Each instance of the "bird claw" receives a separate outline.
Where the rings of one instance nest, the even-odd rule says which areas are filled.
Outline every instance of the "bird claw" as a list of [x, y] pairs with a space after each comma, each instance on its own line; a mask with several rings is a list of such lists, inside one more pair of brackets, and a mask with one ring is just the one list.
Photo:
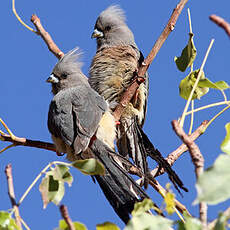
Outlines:
[[136, 72], [135, 70], [134, 75], [132, 79], [134, 81], [136, 81], [140, 84], [144, 82], [145, 82], [146, 78], [145, 76], [139, 76], [137, 70]]
[[[12, 140], [16, 140], [16, 136], [13, 134], [4, 121], [0, 118], [0, 123], [2, 123], [2, 124], [7, 131], [10, 136]], [[4, 132], [0, 130], [0, 134], [3, 135], [1, 136], [1, 140], [3, 140], [4, 137], [2, 137], [4, 135]]]
[[122, 123], [119, 121], [115, 121], [115, 123], [116, 125], [120, 125]]

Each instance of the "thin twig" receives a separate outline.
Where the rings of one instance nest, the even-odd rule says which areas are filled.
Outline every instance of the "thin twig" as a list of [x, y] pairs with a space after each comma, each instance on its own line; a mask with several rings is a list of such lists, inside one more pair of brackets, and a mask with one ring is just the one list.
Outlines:
[[39, 148], [48, 150], [56, 152], [56, 150], [55, 145], [51, 143], [45, 142], [35, 140], [25, 139], [27, 138], [16, 137], [13, 139], [12, 140], [11, 136], [5, 133], [1, 132], [0, 139], [2, 141], [12, 142], [15, 146], [25, 146]]
[[37, 32], [34, 30], [24, 22], [23, 21], [17, 13], [16, 11], [15, 4], [15, 0], [12, 0], [12, 10], [19, 22], [29, 30], [35, 33]]
[[11, 203], [14, 210], [14, 212], [16, 224], [20, 229], [22, 229], [21, 220], [21, 219], [18, 206], [16, 202], [15, 197], [13, 181], [12, 172], [12, 168], [11, 164], [8, 164], [5, 169], [5, 173], [7, 178], [8, 188], [8, 192]]
[[127, 88], [126, 92], [122, 95], [120, 102], [117, 106], [113, 114], [116, 120], [119, 120], [122, 113], [124, 109], [130, 101], [133, 96], [138, 88], [141, 81], [142, 83], [143, 79], [142, 76], [144, 76], [147, 70], [159, 51], [161, 47], [166, 40], [169, 35], [174, 29], [177, 20], [181, 12], [188, 0], [181, 0], [180, 2], [173, 11], [173, 12], [166, 26], [147, 57], [144, 61], [140, 67], [138, 71], [138, 75], [139, 77], [133, 82], [131, 86]]
[[[191, 158], [193, 163], [195, 167], [196, 178], [198, 179], [199, 176], [203, 173], [204, 167], [204, 159], [201, 153], [199, 148], [195, 143], [195, 142], [191, 140], [191, 138], [187, 135], [179, 124], [177, 120], [173, 120], [172, 123], [173, 130], [174, 130], [178, 137], [182, 140], [184, 144], [186, 144], [190, 153]], [[200, 210], [200, 219], [202, 223], [204, 229], [206, 229], [207, 225], [207, 205], [205, 202], [201, 202], [199, 205], [200, 207], [199, 212]]]
[[[210, 223], [208, 225], [208, 229], [210, 229], [211, 230], [212, 228], [213, 230], [218, 220], [216, 219], [214, 220]], [[228, 220], [230, 217], [230, 207], [226, 209], [223, 213], [223, 215], [227, 217]]]
[[192, 113], [199, 112], [199, 111], [214, 107], [222, 105], [230, 105], [230, 101], [221, 101], [223, 102], [219, 102], [211, 104], [210, 104], [200, 107], [197, 108], [192, 111], [189, 111], [185, 114], [188, 115]]
[[[177, 159], [185, 152], [189, 149], [188, 148], [185, 144], [182, 144], [175, 150], [169, 154], [168, 154], [167, 158], [165, 158], [170, 165], [172, 166]], [[205, 121], [203, 121], [201, 125], [189, 136], [192, 141], [196, 140], [199, 136], [203, 134], [203, 130], [204, 130], [208, 122], [206, 119]], [[160, 171], [158, 165], [156, 168], [151, 171], [151, 175], [155, 177], [156, 177], [163, 174], [165, 171], [163, 167]]]
[[33, 181], [31, 184], [24, 193], [20, 199], [18, 203], [18, 206], [20, 206], [23, 201], [28, 194], [34, 186], [37, 183], [41, 176], [43, 176], [49, 167], [50, 169], [52, 165], [60, 164], [68, 166], [71, 166], [71, 164], [69, 163], [57, 161], [52, 161], [54, 162], [49, 163], [37, 176]]
[[[166, 191], [154, 177], [150, 172], [148, 175], [144, 175], [148, 178], [146, 178], [149, 184], [164, 198], [167, 191]], [[187, 215], [191, 216], [191, 215], [184, 205], [179, 202], [178, 200], [174, 199], [175, 204], [175, 208], [180, 212], [183, 214], [185, 211], [187, 214]], [[140, 170], [140, 169], [135, 166], [131, 166], [133, 167], [129, 168], [129, 173], [135, 175], [142, 178], [143, 174]], [[139, 185], [141, 179], [140, 179], [136, 181]]]
[[214, 42], [214, 39], [212, 39], [207, 50], [201, 66], [196, 80], [194, 84], [188, 99], [183, 112], [181, 118], [180, 122], [180, 126], [183, 127], [185, 119], [186, 113], [190, 104], [190, 103], [192, 99], [192, 97], [198, 84], [200, 79], [203, 72], [203, 69], [205, 64], [207, 60], [207, 58]]
[[[150, 181], [149, 179], [149, 184], [159, 193], [161, 194], [164, 199], [165, 196], [167, 191], [162, 187], [158, 181], [152, 177], [152, 178]], [[174, 199], [175, 204], [175, 208], [181, 213], [183, 214], [185, 213], [190, 216], [191, 216], [191, 215], [184, 205], [178, 201], [179, 200]], [[149, 178], [150, 179], [150, 176]]]
[[227, 106], [219, 112], [210, 120], [205, 128], [205, 130], [208, 128], [211, 123], [213, 123], [216, 118], [217, 118], [223, 113], [230, 108], [230, 105]]
[[40, 35], [47, 45], [49, 50], [59, 59], [63, 57], [64, 55], [64, 54], [58, 47], [54, 42], [49, 34], [43, 27], [41, 23], [39, 18], [34, 14], [31, 18], [31, 21], [35, 26], [37, 30], [36, 34]]
[[227, 22], [222, 18], [216, 15], [211, 15], [209, 18], [220, 27], [224, 29], [228, 36], [230, 37], [230, 24]]
[[69, 228], [69, 230], [75, 230], [74, 224], [73, 223], [68, 213], [68, 210], [66, 206], [65, 205], [61, 205], [60, 207], [60, 211], [62, 216]]
[[194, 109], [194, 100], [192, 100], [191, 103], [191, 112], [192, 110], [190, 122], [189, 135], [191, 135], [193, 129], [194, 119], [194, 111], [193, 113]]

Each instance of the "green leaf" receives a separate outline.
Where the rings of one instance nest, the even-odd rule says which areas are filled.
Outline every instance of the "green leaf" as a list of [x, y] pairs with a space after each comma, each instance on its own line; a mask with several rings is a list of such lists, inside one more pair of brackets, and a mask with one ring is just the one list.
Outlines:
[[227, 220], [228, 220], [227, 216], [226, 216], [222, 213], [221, 212], [218, 216], [218, 218], [214, 228], [214, 230], [223, 230], [227, 229], [225, 227], [227, 224]]
[[220, 90], [224, 90], [229, 88], [229, 85], [224, 81], [219, 81], [214, 83], [207, 78], [203, 79], [201, 79], [198, 84], [199, 87], [204, 87]]
[[73, 222], [74, 226], [76, 230], [87, 230], [86, 226], [83, 224], [79, 222]]
[[68, 228], [68, 226], [66, 222], [64, 221], [66, 220], [60, 220], [59, 223], [59, 229], [64, 230]]
[[178, 69], [183, 72], [187, 69], [187, 67], [191, 66], [191, 65], [194, 61], [196, 57], [197, 52], [194, 43], [193, 38], [194, 34], [190, 33], [189, 34], [189, 40], [187, 45], [183, 50], [180, 57], [175, 57], [174, 60], [176, 64]]
[[202, 230], [202, 225], [200, 221], [199, 219], [198, 221], [198, 219], [186, 216], [185, 217], [185, 223], [181, 221], [178, 222], [179, 227], [178, 230]]
[[135, 216], [129, 221], [124, 230], [164, 230], [168, 230], [171, 226], [173, 222], [170, 220], [160, 216], [157, 216], [151, 215], [147, 213], [142, 213], [142, 214]]
[[[199, 69], [194, 71], [184, 78], [180, 83], [179, 88], [180, 92], [180, 96], [186, 100], [188, 100], [190, 94], [197, 78], [199, 71]], [[199, 99], [207, 93], [208, 93], [209, 89], [208, 87], [200, 87], [199, 84], [196, 88], [192, 97], [192, 100], [197, 99]], [[203, 71], [201, 75], [200, 81], [206, 79]]]
[[229, 168], [230, 162], [230, 156], [225, 154], [221, 154], [215, 161], [213, 166], [206, 170], [204, 172], [198, 179], [197, 186], [196, 184], [198, 195], [198, 196], [194, 203], [197, 203], [203, 201], [208, 203], [209, 204], [217, 204], [226, 200], [230, 198], [230, 166]]
[[116, 225], [110, 222], [106, 222], [102, 224], [98, 224], [96, 228], [96, 230], [120, 230], [120, 228]]
[[78, 169], [84, 174], [89, 175], [104, 175], [105, 173], [105, 169], [103, 165], [100, 162], [93, 158], [89, 158], [91, 159], [83, 160], [78, 160], [72, 163], [73, 166]]
[[8, 212], [2, 211], [0, 211], [0, 230], [19, 230], [19, 228], [16, 224], [15, 221]]
[[[69, 230], [68, 226], [65, 221], [66, 220], [60, 220], [59, 223], [59, 227], [54, 230]], [[86, 226], [83, 224], [79, 222], [73, 222], [75, 229], [76, 230], [87, 230]]]
[[166, 206], [166, 210], [170, 216], [171, 215], [175, 212], [175, 195], [173, 193], [169, 192], [167, 192], [164, 199]]
[[41, 192], [43, 203], [43, 208], [46, 208], [49, 202], [53, 202], [54, 204], [58, 205], [62, 199], [64, 195], [65, 190], [64, 186], [64, 182], [56, 180], [54, 180], [53, 176], [47, 173], [45, 177], [43, 178], [41, 183], [39, 187], [39, 191]]
[[56, 165], [55, 169], [52, 172], [53, 178], [56, 180], [68, 183], [68, 184], [70, 187], [73, 181], [73, 178], [69, 171], [69, 167], [59, 164], [61, 165]]
[[135, 203], [134, 208], [132, 212], [132, 216], [136, 216], [146, 212], [146, 211], [150, 211], [149, 210], [154, 208], [154, 204], [153, 204], [152, 200], [145, 198], [143, 201]]
[[226, 131], [226, 135], [224, 140], [223, 141], [221, 145], [221, 150], [224, 152], [228, 154], [230, 154], [230, 123], [227, 123], [225, 126]]

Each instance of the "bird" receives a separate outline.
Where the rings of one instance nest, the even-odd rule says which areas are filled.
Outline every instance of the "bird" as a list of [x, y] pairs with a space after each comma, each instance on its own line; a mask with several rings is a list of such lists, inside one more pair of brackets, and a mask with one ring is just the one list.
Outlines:
[[[102, 12], [97, 19], [94, 28], [94, 30], [91, 37], [97, 39], [97, 50], [95, 55], [92, 60], [89, 72], [89, 82], [92, 88], [96, 90], [101, 95], [109, 102], [110, 108], [113, 112], [119, 102], [121, 97], [125, 91], [131, 84], [137, 76], [137, 72], [139, 67], [144, 60], [143, 54], [138, 48], [135, 42], [133, 33], [126, 24], [124, 11], [117, 5], [112, 5]], [[126, 107], [123, 112], [117, 126], [117, 139], [116, 137], [118, 152], [125, 157], [130, 157], [133, 161], [142, 171], [144, 176], [147, 172], [148, 168], [145, 152], [141, 151], [135, 131], [136, 122], [141, 127], [143, 126], [145, 119], [149, 86], [148, 79], [148, 74], [146, 73], [144, 77], [145, 81], [141, 83], [130, 103]], [[143, 177], [141, 181], [145, 181]]]
[[[138, 69], [144, 60], [144, 56], [137, 46], [132, 32], [126, 23], [124, 11], [117, 5], [112, 5], [100, 13], [96, 21], [91, 38], [96, 38], [97, 46], [96, 53], [92, 60], [89, 72], [89, 82], [92, 88], [95, 90], [109, 102], [110, 109], [114, 111], [122, 96], [127, 89], [137, 77], [142, 77], [145, 81], [141, 83], [135, 94], [128, 105], [125, 107], [117, 126], [117, 134], [116, 139], [118, 152], [126, 158], [131, 158], [136, 166], [141, 169], [143, 175], [148, 175], [149, 171], [147, 159], [148, 156], [155, 160], [159, 165], [165, 169], [176, 188], [179, 192], [178, 186], [184, 190], [187, 191], [182, 182], [176, 173], [162, 156], [160, 152], [154, 147], [146, 134], [144, 133], [143, 128], [147, 110], [147, 103], [149, 88], [149, 81], [148, 72], [143, 76], [137, 76]], [[143, 176], [140, 184], [147, 188], [148, 180]]]
[[114, 141], [116, 133], [115, 120], [111, 113], [108, 104], [102, 96], [101, 96], [89, 85], [87, 77], [81, 72], [80, 52], [77, 47], [63, 56], [58, 62], [53, 69], [52, 73], [47, 80], [52, 86], [53, 98], [50, 103], [47, 122], [49, 131], [56, 148], [57, 153], [66, 153], [68, 160], [72, 161], [94, 157], [104, 165], [105, 169], [105, 175], [96, 175], [95, 177], [104, 194], [116, 213], [126, 225], [128, 222], [135, 203], [149, 197], [145, 192], [122, 167], [118, 158], [119, 154], [114, 151]]

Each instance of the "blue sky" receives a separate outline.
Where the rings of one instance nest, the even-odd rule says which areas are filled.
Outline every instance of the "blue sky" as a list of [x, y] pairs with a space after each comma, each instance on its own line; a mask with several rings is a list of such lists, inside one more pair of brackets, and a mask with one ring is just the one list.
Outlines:
[[[230, 7], [230, 0], [214, 1], [200, 1], [190, 0], [180, 16], [174, 31], [167, 40], [149, 69], [150, 81], [150, 89], [147, 118], [144, 129], [154, 144], [165, 156], [172, 151], [181, 143], [172, 130], [170, 122], [180, 116], [185, 105], [185, 100], [180, 97], [178, 87], [180, 82], [187, 74], [178, 71], [173, 60], [175, 56], [179, 56], [187, 41], [188, 33], [187, 6], [191, 11], [194, 36], [194, 40], [197, 50], [197, 57], [194, 64], [194, 69], [199, 68], [211, 39], [215, 39], [214, 45], [211, 51], [204, 69], [207, 77], [213, 81], [224, 80], [229, 83], [229, 60], [230, 42], [224, 31], [212, 23], [208, 17], [212, 14], [216, 14], [230, 21], [229, 11]], [[51, 141], [50, 135], [47, 128], [47, 116], [49, 103], [52, 97], [50, 85], [45, 82], [57, 60], [48, 50], [45, 44], [40, 37], [29, 31], [17, 21], [11, 10], [11, 0], [1, 2], [1, 39], [2, 65], [0, 91], [0, 116], [8, 125], [17, 136], [46, 141]], [[78, 45], [84, 53], [82, 59], [84, 63], [83, 70], [86, 75], [91, 61], [96, 49], [96, 43], [91, 37], [95, 21], [100, 12], [112, 4], [118, 4], [126, 11], [127, 21], [135, 36], [136, 43], [146, 56], [166, 24], [171, 13], [178, 1], [121, 1], [109, 0], [92, 1], [88, 0], [80, 1], [36, 1], [16, 0], [16, 7], [20, 16], [30, 25], [30, 17], [34, 12], [39, 16], [44, 26], [62, 51], [66, 52]], [[71, 169], [74, 178], [74, 182], [71, 188], [66, 187], [66, 193], [62, 203], [68, 206], [69, 212], [73, 220], [85, 223], [88, 229], [95, 229], [96, 224], [107, 221], [111, 221], [123, 228], [123, 225], [108, 203], [100, 190], [99, 186], [93, 183], [90, 177], [81, 175], [77, 170]], [[56, 160], [64, 160], [64, 158], [59, 158], [52, 152], [33, 148], [15, 147], [0, 155], [0, 210], [6, 210], [11, 207], [7, 192], [7, 188], [4, 169], [8, 163], [12, 163], [16, 198], [20, 197], [36, 176], [49, 162]], [[20, 207], [21, 215], [31, 229], [54, 229], [61, 218], [58, 208], [51, 203], [44, 211], [37, 184]], [[209, 167], [221, 152], [219, 147], [225, 135], [224, 125], [229, 121], [229, 111], [226, 111], [207, 131], [197, 142], [205, 158], [205, 167]], [[173, 166], [189, 190], [182, 199], [177, 192], [177, 197], [189, 210], [193, 215], [198, 216], [198, 206], [191, 206], [191, 202], [196, 198], [194, 167], [187, 152]], [[216, 91], [210, 91], [208, 95], [195, 103], [196, 107], [223, 100], [222, 95]], [[212, 118], [220, 109], [219, 107], [200, 112], [195, 114], [195, 128], [204, 120]], [[209, 221], [217, 216], [218, 211], [225, 209], [227, 204], [209, 207]], [[150, 187], [147, 192], [161, 207], [162, 199]], [[169, 179], [165, 175], [158, 178], [159, 182], [164, 186]], [[155, 163], [150, 160], [150, 168], [154, 167]], [[5, 142], [0, 144], [1, 148], [6, 146]], [[189, 119], [187, 119], [185, 127], [187, 128]]]

